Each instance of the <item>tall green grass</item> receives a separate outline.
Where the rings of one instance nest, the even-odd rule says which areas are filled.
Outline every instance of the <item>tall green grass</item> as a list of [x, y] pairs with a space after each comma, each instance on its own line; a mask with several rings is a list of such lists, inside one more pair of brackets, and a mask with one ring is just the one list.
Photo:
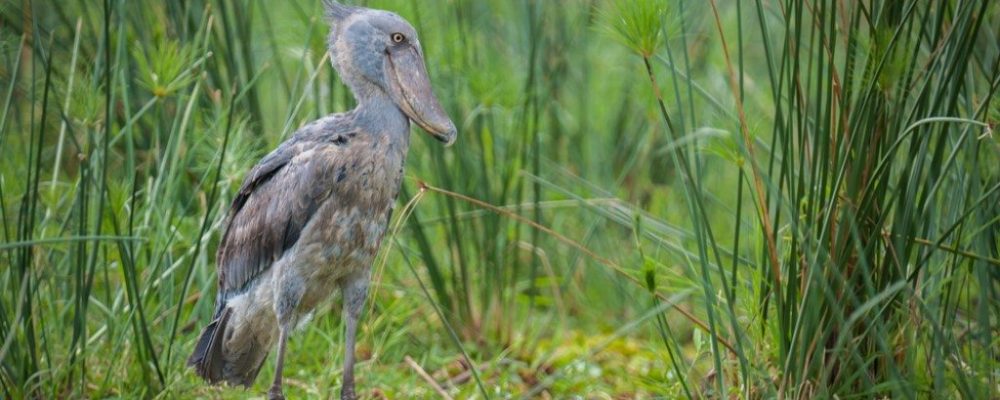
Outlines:
[[[460, 129], [459, 143], [445, 150], [416, 130], [392, 238], [376, 265], [376, 284], [361, 333], [360, 387], [400, 397], [438, 394], [404, 359], [409, 357], [454, 398], [592, 395], [682, 398], [991, 398], [997, 396], [1000, 232], [1000, 145], [993, 131], [1000, 116], [1000, 6], [987, 0], [871, 1], [515, 1], [511, 2], [382, 0], [359, 3], [399, 12], [419, 30], [436, 92]], [[353, 100], [329, 68], [320, 2], [221, 1], [155, 2], [108, 0], [97, 2], [0, 2], [0, 395], [5, 398], [145, 397], [245, 397], [241, 390], [205, 388], [183, 366], [197, 330], [210, 316], [215, 283], [213, 255], [229, 198], [254, 162], [306, 121], [353, 107]], [[333, 306], [292, 340], [289, 377], [295, 397], [331, 397], [339, 385], [340, 324]]]

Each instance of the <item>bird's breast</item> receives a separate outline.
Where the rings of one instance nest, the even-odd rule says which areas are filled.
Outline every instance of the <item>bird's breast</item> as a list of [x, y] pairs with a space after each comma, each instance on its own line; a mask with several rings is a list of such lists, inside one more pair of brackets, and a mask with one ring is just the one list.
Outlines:
[[334, 168], [335, 178], [329, 196], [308, 228], [302, 245], [317, 245], [316, 251], [320, 252], [323, 261], [335, 276], [341, 276], [370, 266], [377, 253], [388, 224], [390, 215], [401, 185], [406, 150], [395, 149], [390, 143], [377, 140], [359, 140], [340, 153], [339, 162]]

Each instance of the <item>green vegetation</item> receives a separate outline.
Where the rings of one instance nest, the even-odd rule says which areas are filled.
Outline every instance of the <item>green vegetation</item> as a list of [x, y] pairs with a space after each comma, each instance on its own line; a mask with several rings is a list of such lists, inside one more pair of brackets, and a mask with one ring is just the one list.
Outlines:
[[[1000, 118], [1000, 2], [985, 0], [876, 1], [796, 0], [417, 1], [382, 0], [363, 3], [401, 13], [419, 30], [436, 92], [461, 131], [456, 146], [444, 149], [416, 130], [398, 210], [375, 270], [375, 285], [359, 336], [358, 386], [365, 397], [440, 397], [430, 380], [453, 398], [565, 397], [612, 398], [999, 398], [1000, 378], [1000, 140], [994, 131]], [[319, 1], [33, 1], [0, 1], [0, 398], [240, 398], [264, 393], [274, 367], [269, 362], [252, 389], [206, 387], [184, 365], [198, 332], [213, 311], [214, 253], [228, 203], [249, 167], [303, 123], [353, 106], [325, 57], [325, 26]], [[291, 398], [334, 398], [339, 387], [342, 333], [338, 306], [330, 306], [290, 340], [285, 389]]]

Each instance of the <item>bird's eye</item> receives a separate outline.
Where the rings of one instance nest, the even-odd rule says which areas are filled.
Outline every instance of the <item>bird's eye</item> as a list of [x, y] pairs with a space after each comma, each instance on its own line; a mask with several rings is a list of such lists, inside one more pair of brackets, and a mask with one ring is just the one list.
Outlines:
[[405, 41], [405, 37], [403, 34], [399, 33], [394, 33], [391, 35], [391, 39], [396, 43], [401, 43]]

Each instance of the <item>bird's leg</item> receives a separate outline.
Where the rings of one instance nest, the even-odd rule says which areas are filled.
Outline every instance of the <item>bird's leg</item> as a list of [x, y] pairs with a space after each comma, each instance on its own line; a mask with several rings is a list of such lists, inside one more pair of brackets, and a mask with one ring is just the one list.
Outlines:
[[364, 307], [369, 281], [369, 270], [362, 273], [352, 274], [341, 283], [344, 301], [345, 333], [345, 351], [343, 371], [343, 382], [341, 393], [341, 400], [352, 400], [356, 398], [354, 382], [354, 375], [356, 332], [360, 314]]
[[288, 324], [282, 323], [279, 326], [279, 340], [277, 353], [275, 374], [272, 386], [269, 390], [268, 395], [269, 400], [284, 400], [285, 398], [283, 394], [282, 383], [283, 367], [287, 341], [288, 329]]
[[285, 266], [278, 266], [277, 273], [274, 308], [279, 330], [279, 338], [274, 381], [268, 393], [269, 400], [284, 400], [282, 385], [283, 366], [288, 336], [295, 323], [295, 311], [304, 292], [305, 287], [302, 280], [290, 273], [282, 273], [286, 271]]

